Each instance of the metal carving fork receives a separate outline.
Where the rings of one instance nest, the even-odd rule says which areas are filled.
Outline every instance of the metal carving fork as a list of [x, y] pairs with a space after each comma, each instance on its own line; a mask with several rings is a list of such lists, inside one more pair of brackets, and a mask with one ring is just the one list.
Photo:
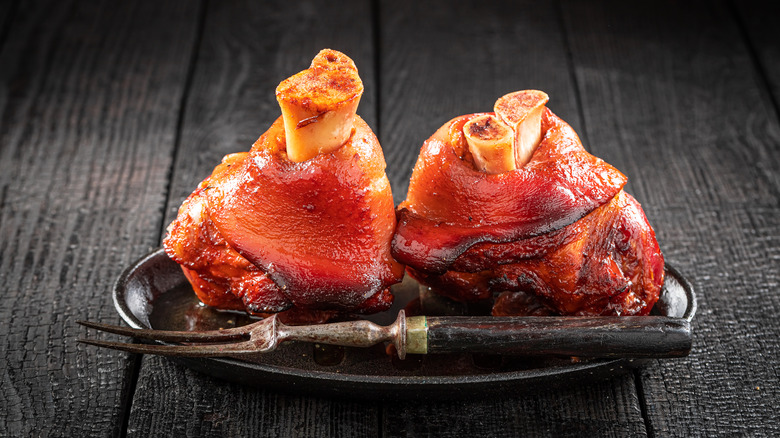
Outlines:
[[303, 326], [286, 325], [277, 320], [276, 315], [242, 327], [201, 332], [134, 329], [84, 321], [77, 322], [86, 327], [145, 340], [192, 343], [196, 345], [137, 344], [88, 339], [79, 339], [83, 343], [136, 353], [196, 357], [243, 357], [273, 351], [281, 343], [287, 341], [300, 341], [343, 346], [366, 347], [383, 342], [393, 343], [401, 360], [409, 353], [416, 354], [451, 352], [480, 352], [521, 355], [548, 355], [594, 357], [685, 357], [690, 351], [692, 340], [689, 323], [686, 319], [657, 316], [627, 317], [474, 317], [452, 316], [438, 317], [416, 316], [407, 318], [402, 310], [393, 324], [382, 326], [363, 320]]

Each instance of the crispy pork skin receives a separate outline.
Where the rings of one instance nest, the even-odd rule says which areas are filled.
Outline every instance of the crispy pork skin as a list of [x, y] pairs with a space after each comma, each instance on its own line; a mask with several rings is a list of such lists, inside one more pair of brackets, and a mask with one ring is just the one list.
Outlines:
[[575, 132], [562, 120], [545, 108], [541, 117], [541, 139], [527, 163], [502, 173], [487, 173], [475, 165], [463, 135], [463, 126], [481, 114], [462, 116], [448, 122], [424, 143], [411, 178], [407, 199], [397, 208], [398, 225], [393, 244], [393, 255], [408, 267], [409, 274], [438, 293], [459, 301], [473, 301], [497, 298], [493, 314], [634, 315], [647, 314], [657, 300], [663, 280], [663, 259], [654, 234], [638, 203], [622, 190], [627, 178], [615, 168], [586, 152]]
[[392, 258], [389, 245], [397, 222], [382, 150], [370, 127], [355, 113], [363, 88], [354, 63], [345, 54], [325, 49], [315, 57], [310, 68], [282, 82], [276, 92], [283, 113], [247, 152], [229, 155], [183, 204], [164, 241], [166, 252], [180, 265], [202, 303], [221, 309], [243, 310], [260, 315], [284, 311], [294, 320], [319, 321], [338, 313], [373, 313], [389, 308], [393, 298], [388, 288], [403, 277], [403, 267]]
[[[207, 193], [210, 216], [217, 229], [231, 247], [264, 272], [294, 305], [315, 308], [358, 309], [364, 303], [400, 280], [403, 269], [390, 255], [390, 243], [395, 225], [394, 206], [380, 146], [370, 129], [360, 118], [356, 118], [352, 137], [341, 148], [300, 163], [286, 160], [284, 146], [284, 128], [280, 118], [255, 144], [248, 157]], [[379, 300], [378, 307], [387, 307], [387, 300]]]

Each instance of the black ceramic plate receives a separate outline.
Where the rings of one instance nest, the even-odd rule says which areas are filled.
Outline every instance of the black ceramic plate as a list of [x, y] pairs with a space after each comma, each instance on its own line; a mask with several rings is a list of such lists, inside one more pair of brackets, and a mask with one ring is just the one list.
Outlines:
[[[224, 358], [179, 358], [173, 359], [193, 369], [225, 380], [295, 392], [348, 397], [448, 398], [534, 391], [585, 379], [602, 378], [615, 375], [642, 364], [645, 360], [573, 360], [569, 358], [525, 358], [493, 355], [455, 354], [419, 356], [411, 354], [404, 362], [386, 354], [382, 345], [369, 348], [349, 348], [322, 346], [300, 343], [286, 343], [275, 351], [247, 360]], [[254, 320], [242, 313], [217, 311], [199, 303], [178, 266], [161, 250], [156, 250], [129, 266], [116, 282], [113, 293], [116, 308], [124, 320], [132, 327], [174, 330], [205, 330], [243, 325]], [[672, 267], [667, 264], [665, 284], [653, 314], [692, 319], [696, 309], [695, 295], [690, 283]], [[387, 325], [394, 320], [398, 310], [419, 296], [419, 286], [409, 278], [393, 288], [397, 303], [389, 311], [368, 317], [375, 322]], [[469, 311], [448, 300], [423, 297], [425, 314], [460, 313]]]

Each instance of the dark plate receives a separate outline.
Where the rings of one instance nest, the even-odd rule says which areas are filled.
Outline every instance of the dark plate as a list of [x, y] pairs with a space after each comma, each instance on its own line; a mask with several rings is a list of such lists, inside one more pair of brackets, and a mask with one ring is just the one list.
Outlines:
[[[609, 377], [640, 365], [647, 360], [574, 360], [567, 358], [525, 358], [493, 355], [455, 354], [422, 356], [410, 355], [404, 362], [386, 354], [382, 345], [369, 348], [350, 348], [323, 346], [294, 342], [281, 345], [278, 350], [247, 360], [224, 358], [171, 358], [193, 369], [225, 380], [294, 392], [346, 397], [457, 398], [542, 390], [576, 381]], [[122, 318], [132, 327], [174, 330], [205, 330], [243, 325], [254, 320], [242, 313], [217, 311], [199, 303], [178, 266], [161, 250], [156, 250], [129, 266], [116, 282], [113, 293], [115, 305]], [[653, 314], [692, 319], [696, 310], [696, 300], [691, 284], [678, 272], [667, 263], [665, 284], [658, 302], [653, 310]], [[389, 324], [394, 320], [398, 310], [419, 296], [419, 286], [409, 278], [393, 288], [397, 303], [390, 310], [367, 318], [381, 324]], [[470, 310], [444, 299], [424, 297], [425, 313], [466, 313]]]

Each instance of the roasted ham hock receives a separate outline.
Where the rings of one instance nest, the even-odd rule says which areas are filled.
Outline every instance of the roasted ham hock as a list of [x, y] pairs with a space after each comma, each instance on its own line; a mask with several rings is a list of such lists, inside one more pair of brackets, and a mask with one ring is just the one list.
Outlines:
[[311, 322], [327, 319], [328, 312], [370, 313], [386, 310], [392, 302], [389, 286], [401, 280], [404, 268], [391, 258], [390, 243], [396, 223], [392, 196], [381, 148], [370, 127], [355, 113], [364, 88], [353, 61], [341, 52], [323, 50], [314, 59], [310, 68], [283, 81], [276, 91], [282, 114], [254, 144], [249, 152], [228, 155], [184, 202], [164, 241], [166, 253], [180, 265], [198, 297], [205, 304], [221, 309], [243, 310], [260, 315], [285, 311], [296, 315], [293, 320]]
[[498, 99], [492, 113], [463, 115], [448, 122], [423, 144], [411, 178], [407, 198], [397, 209], [398, 224], [393, 243], [393, 256], [407, 267], [407, 272], [432, 291], [458, 301], [494, 300], [493, 315], [647, 315], [657, 300], [663, 283], [664, 261], [654, 234], [639, 204], [622, 190], [627, 178], [615, 168], [588, 153], [571, 127], [546, 108], [547, 95], [534, 89], [512, 93]]

